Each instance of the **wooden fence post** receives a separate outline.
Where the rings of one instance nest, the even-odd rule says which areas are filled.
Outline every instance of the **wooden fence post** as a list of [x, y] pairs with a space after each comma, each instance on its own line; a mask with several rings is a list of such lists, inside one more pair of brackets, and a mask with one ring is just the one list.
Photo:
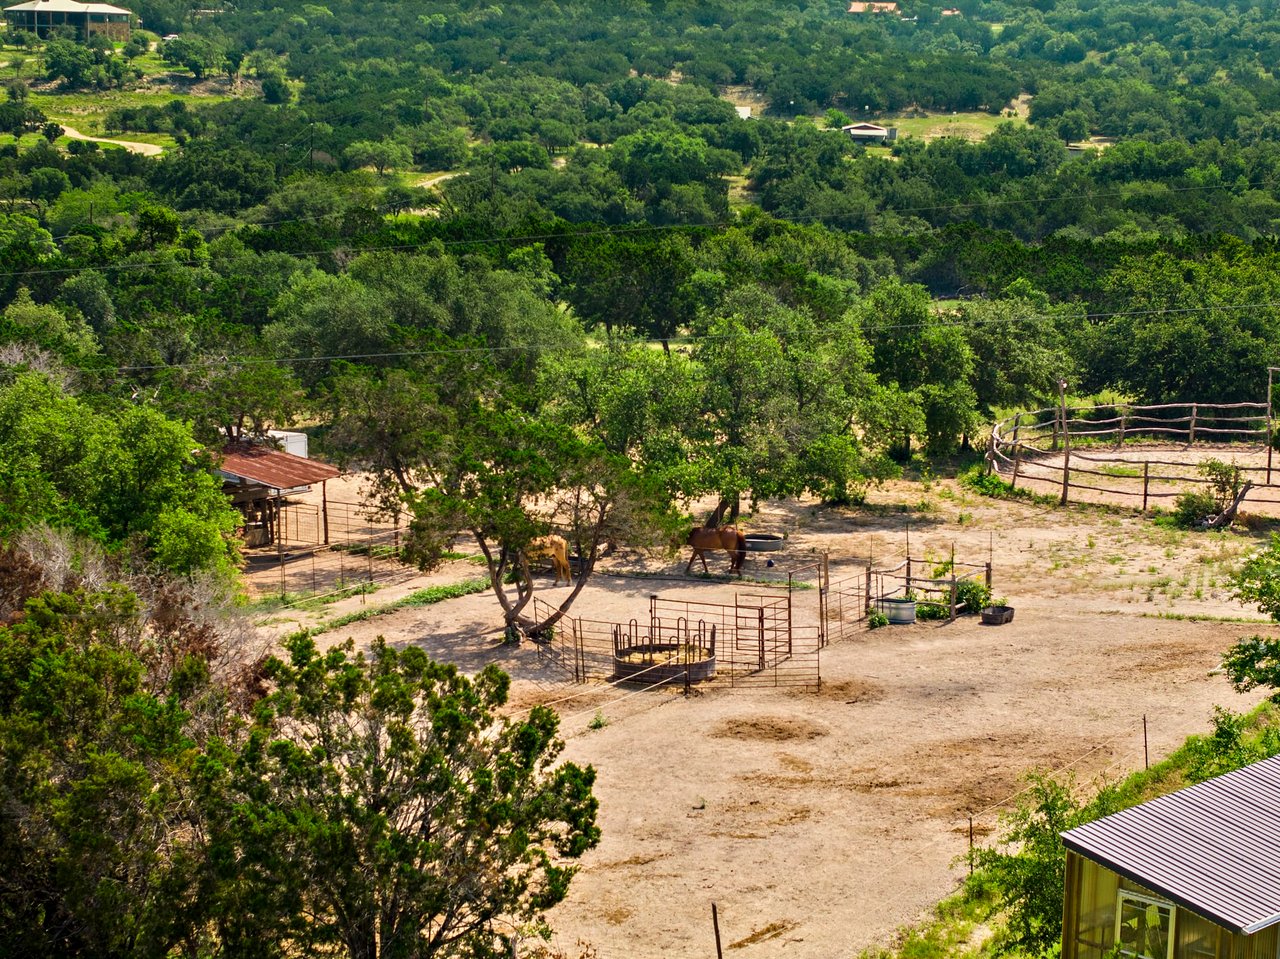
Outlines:
[[1067, 419], [1067, 409], [1065, 401], [1065, 393], [1066, 381], [1060, 381], [1059, 386], [1063, 447], [1064, 451], [1062, 491], [1059, 505], [1066, 506], [1069, 498], [1070, 441]]
[[864, 598], [865, 602], [864, 605], [863, 616], [868, 615], [872, 609], [872, 590], [873, 586], [872, 577], [872, 568], [869, 560], [866, 572], [866, 582]]
[[1019, 440], [1020, 422], [1021, 412], [1015, 416], [1012, 443], [1014, 451], [1014, 466], [1011, 487], [1015, 489], [1018, 477], [1020, 464], [1020, 447]]
[[1064, 449], [1062, 488], [1060, 500], [1060, 505], [1064, 506], [1068, 504], [1069, 496], [1069, 488], [1070, 482], [1069, 478], [1070, 466], [1070, 449], [1068, 444]]
[[1193, 445], [1195, 441], [1195, 433], [1198, 408], [1198, 404], [1193, 403], [1191, 407], [1191, 415], [1190, 420], [1188, 445]]
[[953, 566], [950, 585], [950, 614], [949, 621], [954, 622], [957, 617], [957, 583]]
[[327, 493], [327, 479], [322, 482], [322, 500], [323, 540], [324, 545], [329, 545], [330, 539]]
[[1127, 407], [1118, 407], [1120, 424], [1118, 432], [1118, 436], [1115, 448], [1119, 449], [1123, 446], [1125, 439], [1127, 412]]
[[985, 575], [985, 584], [988, 590], [992, 589], [993, 581], [993, 565], [990, 561], [986, 564]]
[[1143, 477], [1143, 490], [1142, 511], [1144, 514], [1147, 510], [1148, 504], [1149, 478], [1149, 472], [1150, 462], [1144, 462]]
[[908, 554], [906, 561], [905, 569], [906, 573], [905, 578], [905, 591], [904, 595], [911, 593], [912, 569], [912, 560]]

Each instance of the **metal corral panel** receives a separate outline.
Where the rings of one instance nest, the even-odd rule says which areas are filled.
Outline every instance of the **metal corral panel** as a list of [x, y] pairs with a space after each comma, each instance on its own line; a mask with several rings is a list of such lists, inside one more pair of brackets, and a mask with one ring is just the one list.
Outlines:
[[1280, 757], [1275, 757], [1065, 832], [1062, 839], [1070, 849], [1235, 932], [1252, 934], [1280, 922]]

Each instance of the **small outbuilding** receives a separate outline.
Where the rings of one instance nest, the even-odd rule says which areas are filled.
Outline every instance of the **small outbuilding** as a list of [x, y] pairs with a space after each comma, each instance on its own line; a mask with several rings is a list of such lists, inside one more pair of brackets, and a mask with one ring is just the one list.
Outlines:
[[130, 10], [104, 3], [86, 3], [73, 0], [30, 0], [4, 9], [4, 15], [10, 31], [28, 31], [45, 39], [56, 28], [69, 27], [77, 31], [82, 38], [94, 34], [104, 35], [114, 40], [128, 40], [131, 31], [134, 17]]
[[1275, 757], [1073, 829], [1061, 835], [1067, 850], [1062, 959], [1100, 959], [1115, 955], [1137, 959], [1276, 959], [1280, 924], [1280, 757]]
[[896, 2], [879, 2], [879, 0], [852, 0], [848, 9], [849, 14], [898, 14], [900, 5]]
[[862, 143], [877, 143], [881, 144], [896, 140], [898, 131], [896, 127], [886, 127], [867, 122], [860, 122], [841, 127], [841, 131], [855, 141]]
[[316, 540], [329, 543], [327, 481], [340, 475], [340, 471], [332, 466], [272, 447], [239, 441], [224, 448], [219, 471], [223, 478], [225, 492], [244, 517], [244, 534], [246, 545], [253, 547], [280, 543], [286, 536], [281, 526], [284, 516], [284, 497], [306, 491], [314, 484], [320, 484], [322, 495]]

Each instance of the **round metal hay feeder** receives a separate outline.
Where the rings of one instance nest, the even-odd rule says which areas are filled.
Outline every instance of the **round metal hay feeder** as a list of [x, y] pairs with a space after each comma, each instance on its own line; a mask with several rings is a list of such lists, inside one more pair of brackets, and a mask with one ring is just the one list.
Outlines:
[[784, 538], [781, 534], [759, 533], [745, 534], [746, 550], [754, 552], [769, 552], [780, 551], [784, 545]]

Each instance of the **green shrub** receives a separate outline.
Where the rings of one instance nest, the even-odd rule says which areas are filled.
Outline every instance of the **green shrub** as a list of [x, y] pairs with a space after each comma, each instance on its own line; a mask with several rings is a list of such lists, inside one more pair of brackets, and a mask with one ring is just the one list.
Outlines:
[[1057, 502], [1054, 497], [1035, 493], [1025, 488], [1016, 488], [1004, 480], [995, 472], [988, 473], [982, 464], [976, 464], [958, 475], [960, 484], [984, 496], [1003, 499], [1019, 499], [1037, 503], [1052, 504]]
[[970, 579], [957, 583], [956, 592], [956, 599], [958, 604], [963, 604], [967, 613], [972, 614], [978, 613], [984, 608], [991, 605], [992, 591], [982, 581]]
[[949, 618], [950, 614], [948, 606], [944, 603], [930, 602], [918, 602], [916, 615], [918, 620], [927, 621], [944, 619]]
[[889, 625], [889, 621], [886, 615], [879, 611], [872, 611], [868, 618], [868, 625], [870, 629], [877, 629]]
[[1219, 513], [1215, 496], [1206, 492], [1190, 492], [1181, 494], [1177, 497], [1173, 517], [1177, 526], [1184, 528], [1194, 528]]

